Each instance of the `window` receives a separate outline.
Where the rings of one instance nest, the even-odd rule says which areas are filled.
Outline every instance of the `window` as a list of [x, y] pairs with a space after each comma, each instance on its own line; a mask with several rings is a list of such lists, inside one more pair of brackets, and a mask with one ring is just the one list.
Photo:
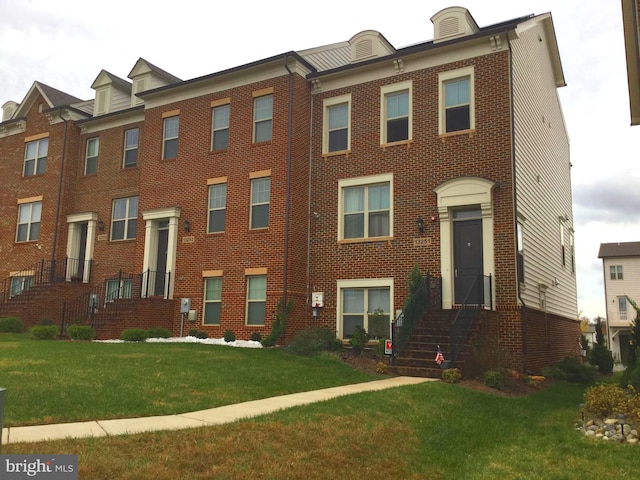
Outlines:
[[627, 320], [627, 301], [625, 296], [619, 296], [617, 297], [618, 303], [619, 319], [622, 320]]
[[113, 203], [111, 234], [111, 240], [123, 240], [135, 238], [137, 225], [138, 203], [138, 197], [129, 197], [131, 198], [116, 199]]
[[32, 141], [25, 144], [25, 156], [23, 174], [24, 177], [45, 173], [47, 160], [48, 148], [48, 138], [41, 139]]
[[350, 149], [350, 109], [351, 95], [345, 95], [327, 99], [323, 102], [324, 109], [323, 124], [323, 153], [343, 152]]
[[16, 240], [18, 242], [34, 241], [39, 239], [39, 233], [41, 217], [42, 205], [41, 201], [20, 204], [18, 210], [18, 220]]
[[573, 232], [574, 231], [570, 230], [569, 237], [570, 250], [571, 270], [572, 273], [575, 273], [575, 254], [574, 237]]
[[564, 267], [566, 264], [566, 260], [565, 239], [565, 232], [564, 223], [562, 219], [560, 222], [560, 234], [561, 256], [561, 263]]
[[[369, 333], [378, 338], [389, 337], [390, 333], [391, 303], [391, 288], [386, 281], [369, 280], [363, 282], [362, 286], [340, 288], [340, 284], [350, 285], [357, 284], [357, 281], [339, 281], [341, 324], [338, 329], [344, 339], [352, 337], [353, 333], [358, 326], [365, 328]], [[375, 283], [382, 283], [382, 285], [375, 285]]]
[[171, 159], [177, 157], [178, 147], [179, 119], [178, 115], [173, 117], [165, 118], [164, 121], [163, 152], [162, 159]]
[[267, 279], [266, 275], [247, 276], [247, 325], [264, 325], [266, 316], [266, 291]]
[[11, 277], [10, 294], [11, 297], [19, 295], [26, 291], [30, 289], [34, 282], [34, 275], [17, 275]]
[[222, 150], [228, 148], [229, 136], [230, 106], [231, 105], [227, 104], [213, 108], [212, 119], [213, 130], [212, 137], [212, 151]]
[[517, 275], [519, 283], [524, 283], [524, 261], [523, 238], [523, 227], [522, 223], [518, 222], [517, 225]]
[[439, 74], [440, 113], [439, 124], [439, 133], [442, 134], [469, 130], [475, 128], [474, 98], [474, 73], [473, 66]]
[[272, 139], [273, 105], [273, 94], [254, 98], [254, 143], [269, 141]]
[[222, 277], [204, 278], [205, 283], [204, 308], [204, 315], [203, 324], [208, 325], [219, 325], [221, 316], [221, 305], [222, 283]]
[[114, 301], [117, 299], [130, 299], [132, 291], [132, 279], [111, 279], [106, 281], [106, 289], [105, 302], [109, 303]]
[[621, 265], [611, 265], [610, 268], [610, 279], [613, 280], [623, 280], [623, 266]]
[[250, 229], [268, 228], [269, 223], [270, 188], [270, 177], [251, 179], [251, 210]]
[[123, 167], [126, 168], [134, 167], [137, 165], [138, 149], [139, 129], [137, 128], [125, 130], [124, 147], [124, 152]]
[[411, 82], [401, 82], [403, 83], [385, 86], [381, 88], [381, 144], [385, 144], [410, 140], [412, 138], [411, 109], [412, 86]]
[[226, 196], [227, 186], [225, 182], [220, 184], [212, 185], [209, 186], [209, 203], [208, 226], [208, 233], [223, 232], [225, 228], [226, 206]]
[[339, 240], [387, 237], [392, 236], [392, 211], [391, 207], [392, 189], [391, 175], [382, 175], [359, 179], [352, 179], [339, 181], [339, 198], [341, 209], [341, 215], [339, 227]]
[[99, 138], [93, 138], [87, 140], [86, 147], [85, 170], [85, 175], [97, 174], [97, 168], [99, 145]]

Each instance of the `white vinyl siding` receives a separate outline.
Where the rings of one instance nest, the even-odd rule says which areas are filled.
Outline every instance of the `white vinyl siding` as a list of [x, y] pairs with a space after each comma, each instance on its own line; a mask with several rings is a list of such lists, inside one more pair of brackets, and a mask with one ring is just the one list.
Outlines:
[[[626, 295], [633, 300], [640, 303], [640, 257], [612, 257], [604, 258], [603, 262], [606, 299], [607, 316], [610, 326], [629, 326], [635, 317], [635, 312], [630, 305], [626, 304], [626, 318], [623, 318], [623, 310], [620, 309], [621, 302], [620, 298], [626, 298]], [[612, 276], [616, 276], [615, 280]]]

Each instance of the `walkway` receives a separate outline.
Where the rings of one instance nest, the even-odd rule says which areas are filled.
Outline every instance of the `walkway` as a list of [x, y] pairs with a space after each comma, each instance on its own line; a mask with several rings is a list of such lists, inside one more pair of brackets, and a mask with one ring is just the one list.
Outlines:
[[54, 440], [68, 438], [100, 437], [165, 430], [174, 430], [223, 424], [261, 415], [288, 408], [336, 398], [340, 396], [363, 392], [374, 391], [407, 385], [412, 385], [435, 380], [431, 379], [401, 376], [358, 384], [340, 386], [320, 390], [296, 393], [193, 412], [173, 415], [80, 422], [72, 423], [14, 427], [4, 428], [2, 432], [2, 444]]

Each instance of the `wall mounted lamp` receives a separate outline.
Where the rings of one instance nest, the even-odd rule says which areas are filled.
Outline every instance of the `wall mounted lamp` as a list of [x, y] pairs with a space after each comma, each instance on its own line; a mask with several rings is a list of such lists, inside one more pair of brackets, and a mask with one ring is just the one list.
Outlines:
[[191, 231], [191, 226], [189, 220], [184, 220], [183, 225], [184, 230], [187, 234], [188, 233]]
[[105, 227], [104, 226], [104, 222], [100, 219], [98, 219], [97, 223], [97, 227], [99, 232], [104, 232]]
[[417, 221], [416, 219], [417, 229], [419, 233], [423, 233], [424, 231], [424, 220], [422, 217], [418, 217]]

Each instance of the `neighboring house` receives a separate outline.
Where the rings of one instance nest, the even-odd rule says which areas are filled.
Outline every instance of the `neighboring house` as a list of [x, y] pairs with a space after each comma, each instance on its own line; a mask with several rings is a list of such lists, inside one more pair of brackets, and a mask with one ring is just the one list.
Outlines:
[[629, 345], [631, 325], [636, 316], [634, 308], [628, 303], [627, 296], [636, 303], [640, 302], [640, 242], [626, 242], [622, 243], [604, 243], [600, 245], [598, 256], [603, 262], [603, 268], [606, 306], [607, 331], [606, 336], [609, 346], [615, 359], [619, 361], [624, 351]]
[[[466, 9], [454, 6], [433, 15], [434, 40], [398, 49], [378, 32], [367, 30], [344, 42], [276, 56], [184, 82], [140, 58], [125, 80], [103, 70], [94, 81], [95, 99], [82, 102], [36, 82], [21, 103], [6, 102], [0, 130], [0, 181], [18, 189], [1, 188], [0, 273], [16, 290], [32, 292], [42, 276], [66, 280], [54, 299], [38, 302], [56, 317], [71, 287], [98, 306], [127, 301], [136, 312], [118, 326], [166, 323], [177, 335], [184, 328], [198, 328], [218, 337], [231, 328], [240, 338], [270, 333], [278, 301], [293, 299], [286, 340], [297, 331], [315, 325], [330, 327], [344, 340], [376, 310], [389, 322], [400, 312], [408, 294], [407, 277], [416, 264], [434, 280], [436, 305], [444, 318], [470, 304], [483, 313], [484, 328], [517, 368], [535, 372], [567, 356], [579, 355], [569, 144], [557, 92], [565, 83], [551, 15], [527, 16], [481, 28]], [[312, 293], [322, 292], [323, 306], [312, 316]], [[196, 311], [190, 322], [180, 309]], [[119, 333], [113, 325], [100, 336]], [[79, 312], [88, 310], [82, 299]]]
[[622, 10], [628, 80], [629, 95], [631, 118], [631, 125], [640, 125], [640, 20], [640, 3], [636, 0], [622, 0]]

